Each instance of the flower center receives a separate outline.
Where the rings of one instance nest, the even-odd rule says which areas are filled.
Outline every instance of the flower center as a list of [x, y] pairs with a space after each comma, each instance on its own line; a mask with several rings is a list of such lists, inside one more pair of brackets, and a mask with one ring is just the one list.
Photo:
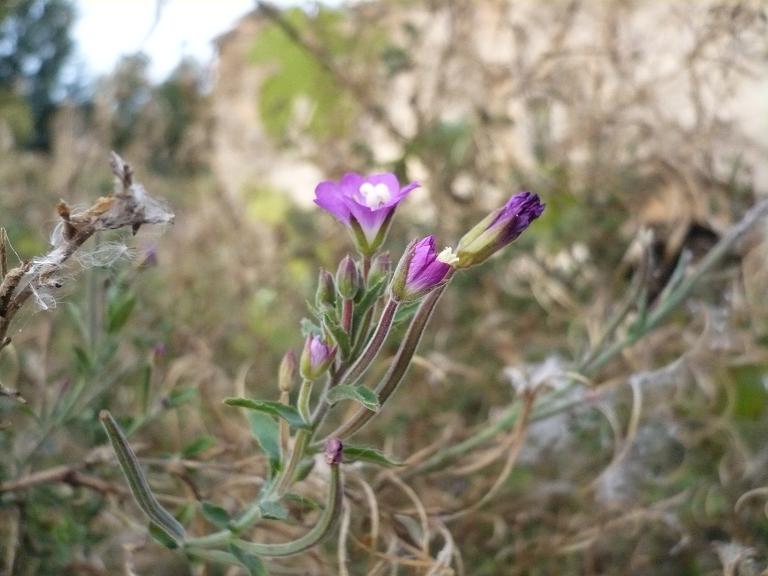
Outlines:
[[372, 209], [377, 209], [391, 200], [391, 193], [386, 184], [380, 183], [374, 184], [369, 182], [365, 182], [360, 186], [359, 190], [362, 195], [367, 206]]
[[452, 247], [447, 247], [439, 253], [437, 257], [437, 260], [448, 265], [453, 266], [459, 262], [459, 258], [453, 251]]

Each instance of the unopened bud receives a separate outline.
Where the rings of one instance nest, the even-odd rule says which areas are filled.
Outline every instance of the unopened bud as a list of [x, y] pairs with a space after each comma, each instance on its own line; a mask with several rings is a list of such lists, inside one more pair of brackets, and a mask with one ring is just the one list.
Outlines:
[[391, 271], [392, 265], [391, 258], [389, 252], [382, 252], [375, 256], [372, 262], [368, 275], [368, 280], [369, 286], [374, 285], [382, 279], [388, 277]]
[[306, 380], [315, 380], [324, 374], [329, 368], [335, 357], [336, 349], [325, 342], [321, 337], [314, 335], [309, 335], [306, 339], [300, 362], [300, 370], [302, 378]]
[[325, 457], [327, 464], [332, 465], [337, 465], [341, 463], [343, 459], [343, 444], [340, 439], [333, 437], [326, 441], [324, 449]]
[[325, 307], [329, 307], [331, 308], [335, 306], [335, 296], [336, 296], [333, 276], [327, 271], [321, 268], [318, 279], [318, 284], [315, 299], [316, 306], [320, 308]]
[[340, 263], [336, 275], [336, 284], [339, 295], [345, 299], [354, 299], [361, 287], [361, 281], [360, 274], [354, 261], [348, 254]]
[[283, 392], [290, 392], [296, 373], [297, 365], [296, 354], [291, 350], [284, 354], [279, 367], [278, 381], [279, 389]]

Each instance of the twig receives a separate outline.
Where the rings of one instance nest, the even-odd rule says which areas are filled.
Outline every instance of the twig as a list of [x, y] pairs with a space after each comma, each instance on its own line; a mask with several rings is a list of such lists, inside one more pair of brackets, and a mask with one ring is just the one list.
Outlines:
[[[61, 201], [56, 208], [60, 218], [61, 234], [54, 234], [53, 247], [46, 255], [26, 262], [4, 274], [0, 290], [0, 350], [11, 342], [7, 335], [13, 317], [39, 289], [58, 288], [62, 285], [59, 275], [68, 259], [96, 232], [130, 227], [135, 234], [143, 224], [171, 223], [175, 216], [163, 205], [149, 196], [141, 185], [134, 182], [132, 168], [113, 152], [110, 164], [116, 180], [115, 190], [111, 196], [101, 197], [89, 209], [73, 214], [67, 202]], [[3, 247], [0, 260], [4, 260], [4, 240]]]

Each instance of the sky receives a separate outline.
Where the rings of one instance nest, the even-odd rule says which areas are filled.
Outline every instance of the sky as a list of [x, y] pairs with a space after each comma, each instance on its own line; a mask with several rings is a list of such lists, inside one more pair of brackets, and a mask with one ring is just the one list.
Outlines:
[[[255, 0], [161, 0], [162, 8], [158, 15], [158, 0], [75, 0], [79, 15], [73, 33], [78, 46], [78, 59], [85, 65], [85, 75], [90, 77], [109, 73], [122, 55], [143, 51], [152, 59], [150, 74], [155, 81], [165, 78], [184, 56], [191, 56], [206, 62], [213, 56], [213, 39], [225, 32], [242, 16], [254, 8]], [[274, 2], [279, 5], [302, 4], [296, 1], [283, 0]]]

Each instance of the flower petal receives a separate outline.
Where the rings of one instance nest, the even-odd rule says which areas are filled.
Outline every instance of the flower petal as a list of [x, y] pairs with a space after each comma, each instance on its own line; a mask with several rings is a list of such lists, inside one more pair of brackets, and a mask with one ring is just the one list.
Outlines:
[[335, 217], [341, 222], [348, 225], [350, 220], [350, 211], [342, 195], [339, 187], [336, 183], [329, 181], [319, 183], [315, 190], [315, 197], [314, 202], [319, 206], [327, 211]]

